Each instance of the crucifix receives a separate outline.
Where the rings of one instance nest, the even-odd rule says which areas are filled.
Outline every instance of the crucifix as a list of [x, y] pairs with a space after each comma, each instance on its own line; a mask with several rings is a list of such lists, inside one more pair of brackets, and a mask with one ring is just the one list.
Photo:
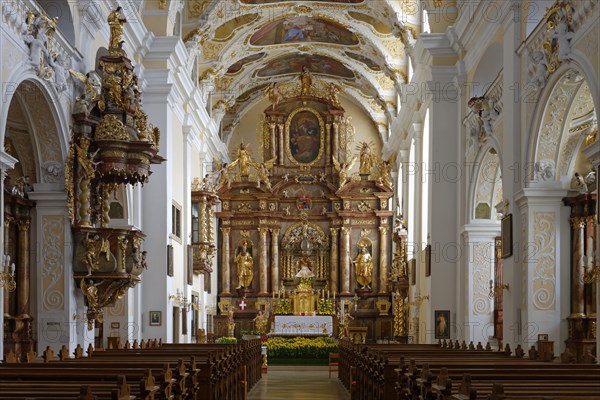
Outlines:
[[240, 301], [239, 306], [240, 310], [242, 310], [242, 311], [246, 309], [247, 305], [246, 299], [245, 297]]

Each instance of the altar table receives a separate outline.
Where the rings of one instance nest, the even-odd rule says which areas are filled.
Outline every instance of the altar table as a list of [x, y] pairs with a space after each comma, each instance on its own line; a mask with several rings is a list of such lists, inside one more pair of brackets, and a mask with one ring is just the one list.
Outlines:
[[323, 315], [315, 316], [290, 316], [276, 315], [274, 318], [274, 330], [269, 334], [272, 336], [332, 336], [333, 332], [333, 321], [332, 316]]

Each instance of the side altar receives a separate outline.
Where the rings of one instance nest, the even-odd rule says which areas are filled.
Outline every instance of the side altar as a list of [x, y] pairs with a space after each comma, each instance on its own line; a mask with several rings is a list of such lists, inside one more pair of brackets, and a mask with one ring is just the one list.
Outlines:
[[[261, 117], [258, 150], [252, 151], [249, 144], [242, 143], [235, 147], [229, 163], [214, 160], [213, 172], [192, 183], [192, 198], [207, 199], [199, 205], [199, 229], [210, 240], [212, 205], [221, 204], [216, 213], [218, 237], [214, 248], [218, 277], [219, 310], [235, 308], [235, 318], [253, 318], [258, 314], [307, 316], [324, 315], [349, 316], [350, 303], [355, 312], [354, 319], [340, 323], [367, 327], [367, 340], [394, 336], [395, 326], [406, 325], [408, 314], [402, 312], [403, 322], [395, 325], [390, 311], [398, 293], [399, 271], [405, 271], [405, 251], [402, 262], [392, 255], [393, 212], [390, 201], [394, 194], [391, 173], [396, 158], [384, 159], [373, 142], [358, 141], [353, 127], [337, 96], [341, 89], [333, 83], [313, 77], [305, 68], [299, 77], [269, 86], [265, 93], [271, 102]], [[401, 290], [403, 304], [408, 304], [407, 291]], [[301, 270], [310, 276], [310, 288], [305, 281]], [[214, 193], [215, 201], [205, 193]]]

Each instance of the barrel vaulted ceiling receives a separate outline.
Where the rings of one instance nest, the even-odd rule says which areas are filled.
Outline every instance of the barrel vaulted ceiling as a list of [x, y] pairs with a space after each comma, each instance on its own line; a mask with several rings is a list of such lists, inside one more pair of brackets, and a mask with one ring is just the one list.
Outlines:
[[406, 47], [411, 45], [413, 37], [417, 35], [419, 23], [418, 5], [416, 0], [339, 0], [285, 1], [263, 0], [187, 0], [183, 21], [184, 41], [200, 55], [198, 69], [200, 82], [214, 82], [211, 104], [226, 104], [226, 114], [221, 123], [225, 138], [248, 110], [265, 96], [263, 91], [269, 84], [295, 79], [305, 65], [317, 79], [337, 83], [343, 90], [343, 96], [359, 105], [368, 113], [379, 129], [382, 139], [387, 140], [387, 128], [395, 115], [397, 92], [407, 76], [408, 62]]

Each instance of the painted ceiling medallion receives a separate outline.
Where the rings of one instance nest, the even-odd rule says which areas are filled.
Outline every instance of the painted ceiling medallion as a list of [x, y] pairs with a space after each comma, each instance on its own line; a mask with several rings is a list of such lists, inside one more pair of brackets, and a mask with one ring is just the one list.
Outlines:
[[348, 46], [354, 46], [360, 44], [356, 35], [341, 25], [325, 19], [306, 16], [290, 16], [269, 23], [257, 31], [250, 39], [250, 44], [256, 46], [262, 46], [283, 44], [290, 43], [308, 43], [312, 42], [329, 43]]
[[354, 73], [340, 62], [329, 57], [318, 55], [288, 54], [281, 57], [271, 60], [261, 69], [257, 73], [257, 77], [269, 77], [279, 75], [294, 74], [298, 74], [302, 71], [302, 67], [306, 66], [311, 73], [316, 74], [320, 74], [336, 76], [344, 78], [355, 78]]

